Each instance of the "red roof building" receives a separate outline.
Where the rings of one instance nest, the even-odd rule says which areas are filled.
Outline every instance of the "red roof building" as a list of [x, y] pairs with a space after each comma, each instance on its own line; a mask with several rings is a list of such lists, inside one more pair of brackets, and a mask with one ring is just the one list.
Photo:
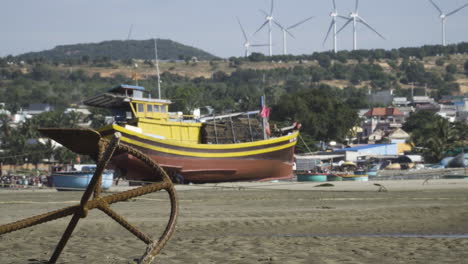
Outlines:
[[377, 108], [373, 108], [366, 113], [365, 112], [364, 116], [369, 117], [380, 117], [399, 116], [404, 116], [404, 114], [397, 108], [386, 108], [381, 107]]
[[386, 133], [392, 130], [402, 127], [405, 121], [405, 115], [397, 108], [390, 107], [388, 108], [379, 107], [377, 108], [373, 108], [364, 114], [365, 119], [362, 125], [364, 132], [364, 136], [366, 137], [370, 135], [379, 129]]

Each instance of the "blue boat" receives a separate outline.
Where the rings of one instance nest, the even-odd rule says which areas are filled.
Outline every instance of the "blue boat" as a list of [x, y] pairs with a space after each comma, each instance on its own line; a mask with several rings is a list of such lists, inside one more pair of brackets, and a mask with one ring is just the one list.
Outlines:
[[369, 181], [369, 177], [366, 175], [345, 175], [347, 176], [342, 176], [344, 182], [345, 181]]
[[[94, 165], [82, 166], [80, 170], [76, 171], [54, 172], [51, 174], [52, 180], [52, 185], [58, 190], [82, 190], [86, 189], [93, 176], [96, 166]], [[104, 171], [102, 174], [102, 180], [101, 184], [103, 189], [108, 189], [112, 186], [113, 180], [113, 171]]]
[[468, 175], [445, 175], [444, 178], [447, 179], [468, 179]]
[[326, 174], [318, 173], [300, 173], [302, 174], [297, 174], [297, 181], [300, 182], [326, 182], [327, 180], [327, 176]]
[[358, 170], [354, 171], [354, 174], [350, 174], [340, 175], [343, 179], [343, 181], [368, 181], [369, 179], [369, 177], [366, 171], [362, 170]]
[[328, 174], [327, 177], [327, 181], [341, 181], [344, 179], [341, 176], [333, 174]]
[[379, 170], [381, 166], [381, 164], [378, 164], [373, 166], [367, 170], [367, 175], [370, 176], [374, 177], [377, 176]]

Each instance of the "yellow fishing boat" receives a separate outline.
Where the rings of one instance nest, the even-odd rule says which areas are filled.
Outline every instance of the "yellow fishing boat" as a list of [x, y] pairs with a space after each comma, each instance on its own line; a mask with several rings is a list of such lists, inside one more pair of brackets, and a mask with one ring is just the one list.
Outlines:
[[[191, 182], [195, 183], [281, 179], [292, 178], [293, 155], [298, 135], [298, 126], [294, 125], [288, 128], [280, 130], [280, 136], [257, 140], [250, 136], [244, 143], [232, 133], [232, 143], [226, 143], [226, 138], [222, 139], [216, 136], [221, 132], [220, 118], [214, 117], [202, 119], [195, 116], [184, 116], [179, 113], [173, 114], [169, 112], [170, 100], [150, 98], [143, 87], [128, 85], [119, 85], [102, 94], [87, 99], [84, 103], [89, 106], [111, 109], [114, 117], [114, 122], [97, 130], [102, 137], [110, 137], [116, 132], [122, 133], [121, 142], [129, 145], [148, 155], [167, 171], [175, 182]], [[152, 181], [145, 175], [150, 175], [146, 167], [128, 153], [113, 156], [111, 163], [112, 168], [119, 174], [134, 180], [145, 180]], [[41, 131], [60, 142], [61, 136], [54, 136], [54, 133]], [[223, 116], [230, 121], [234, 117], [244, 115], [242, 113]], [[206, 135], [206, 129], [210, 125], [212, 134]], [[64, 139], [64, 146], [70, 145]], [[70, 148], [79, 153], [80, 149]], [[234, 131], [232, 124], [230, 128]]]

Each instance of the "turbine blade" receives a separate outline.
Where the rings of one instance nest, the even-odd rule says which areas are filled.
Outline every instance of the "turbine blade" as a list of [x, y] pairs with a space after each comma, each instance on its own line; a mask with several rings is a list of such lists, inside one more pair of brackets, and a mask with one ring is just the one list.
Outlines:
[[336, 1], [334, 0], [332, 0], [334, 10], [336, 13], [337, 8], [336, 5]]
[[265, 11], [261, 9], [258, 10], [263, 13], [265, 16], [269, 16], [269, 14]]
[[255, 31], [254, 35], [260, 31], [264, 26], [268, 24], [268, 20], [266, 20], [259, 28], [257, 31]]
[[272, 16], [274, 8], [274, 0], [271, 0], [271, 7], [270, 12], [270, 16]]
[[254, 47], [261, 47], [270, 46], [267, 44], [252, 44], [249, 46]]
[[340, 15], [339, 15], [337, 16], [343, 19], [348, 20], [351, 18], [347, 17]]
[[296, 38], [291, 32], [286, 29], [285, 28], [285, 32], [293, 38], [296, 39]]
[[236, 17], [238, 22], [243, 34], [245, 41], [248, 41], [248, 38], [246, 33], [238, 17]]
[[439, 6], [437, 6], [437, 5], [433, 0], [429, 0], [435, 8], [439, 11], [442, 16], [443, 12]]
[[359, 5], [359, 0], [356, 0], [355, 5], [355, 13], [359, 12], [358, 11]]
[[468, 3], [459, 8], [451, 12], [446, 15], [447, 17], [452, 15], [456, 13], [461, 10], [467, 6], [468, 6]]
[[277, 25], [280, 29], [285, 30], [285, 28], [278, 22], [274, 19], [272, 19], [273, 23]]
[[322, 45], [324, 46], [332, 29], [333, 27], [335, 22], [332, 20], [332, 22], [331, 22], [325, 38]]
[[347, 19], [349, 20], [337, 31], [337, 35], [338, 34], [349, 24], [353, 21], [352, 17], [351, 19]]
[[384, 36], [382, 35], [376, 30], [372, 27], [362, 18], [358, 16], [358, 22], [359, 22], [363, 24], [374, 32], [378, 35], [383, 39], [386, 40]]
[[294, 28], [312, 19], [313, 18], [315, 17], [313, 16], [310, 17], [299, 22], [287, 28], [289, 30]]
[[131, 24], [130, 28], [128, 33], [127, 40], [131, 40], [130, 39], [132, 32], [133, 28], [133, 24]]
[[289, 30], [285, 28], [278, 22], [274, 19], [272, 19], [273, 23], [274, 23], [279, 27], [285, 32], [293, 38], [295, 38], [295, 37]]

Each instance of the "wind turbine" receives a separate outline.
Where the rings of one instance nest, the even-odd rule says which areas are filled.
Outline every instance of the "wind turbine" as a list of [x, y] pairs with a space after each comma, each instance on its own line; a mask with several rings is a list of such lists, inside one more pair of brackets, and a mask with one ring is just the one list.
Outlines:
[[359, 4], [359, 0], [356, 0], [355, 4], [355, 8], [354, 12], [351, 12], [349, 16], [348, 20], [337, 33], [338, 34], [349, 24], [353, 21], [353, 50], [357, 50], [357, 23], [360, 23], [364, 25], [374, 32], [383, 39], [385, 40], [385, 37], [384, 37], [367, 23], [358, 13]]
[[439, 18], [441, 19], [442, 27], [442, 45], [445, 46], [446, 46], [446, 21], [448, 17], [458, 12], [467, 6], [468, 6], [468, 3], [448, 13], [444, 13], [439, 6], [437, 6], [435, 2], [431, 0], [429, 0], [432, 4], [440, 13], [440, 14]]
[[334, 53], [337, 53], [337, 17], [340, 17], [345, 19], [348, 20], [348, 18], [341, 16], [338, 15], [338, 13], [335, 0], [332, 0], [333, 6], [333, 10], [330, 14], [330, 17], [332, 17], [332, 22], [331, 20], [330, 26], [327, 33], [322, 45], [326, 45], [325, 44], [332, 29], [333, 29], [333, 47]]
[[260, 11], [265, 14], [265, 21], [260, 27], [254, 34], [254, 35], [258, 32], [268, 24], [269, 34], [269, 56], [272, 56], [272, 23], [274, 23], [281, 28], [283, 28], [273, 17], [274, 4], [274, 0], [271, 0], [271, 4], [270, 13], [265, 12], [267, 11], [261, 10]]
[[283, 33], [283, 55], [286, 55], [287, 53], [287, 35], [288, 33], [291, 37], [295, 38], [293, 34], [291, 33], [290, 32], [291, 29], [295, 28], [304, 23], [315, 17], [313, 16], [310, 17], [305, 19], [301, 21], [286, 28], [285, 28], [278, 23], [277, 24], [281, 29]]
[[243, 34], [244, 38], [245, 41], [243, 45], [244, 45], [245, 51], [245, 57], [248, 57], [250, 54], [250, 47], [260, 47], [269, 46], [266, 44], [251, 44], [249, 39], [248, 38], [246, 33], [239, 19], [239, 18], [236, 17], [240, 27]]

